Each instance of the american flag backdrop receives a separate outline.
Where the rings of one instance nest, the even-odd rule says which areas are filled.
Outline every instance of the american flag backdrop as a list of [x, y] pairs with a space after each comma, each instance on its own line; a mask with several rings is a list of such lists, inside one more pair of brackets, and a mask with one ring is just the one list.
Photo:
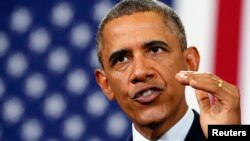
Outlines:
[[[96, 56], [94, 39], [97, 25], [105, 14], [118, 0], [76, 0], [72, 1], [62, 0], [0, 0], [0, 141], [113, 141], [125, 141], [131, 132], [131, 123], [123, 113], [115, 102], [109, 102], [95, 82], [94, 69], [99, 66]], [[165, 2], [173, 7], [181, 17], [187, 32], [188, 44], [196, 46], [200, 52], [201, 56], [200, 71], [214, 72], [224, 79], [238, 86], [241, 92], [242, 108], [242, 122], [250, 125], [250, 54], [250, 0], [165, 0]], [[198, 110], [198, 106], [192, 89], [188, 87], [186, 97], [190, 106]]]

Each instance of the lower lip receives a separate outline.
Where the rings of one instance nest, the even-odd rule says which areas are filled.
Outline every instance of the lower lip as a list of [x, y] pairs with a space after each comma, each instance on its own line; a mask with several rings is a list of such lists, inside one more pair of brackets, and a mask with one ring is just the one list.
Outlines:
[[157, 99], [157, 98], [160, 94], [160, 92], [158, 91], [154, 91], [152, 95], [144, 97], [145, 96], [140, 96], [135, 99], [136, 101], [143, 104], [147, 104], [151, 103]]

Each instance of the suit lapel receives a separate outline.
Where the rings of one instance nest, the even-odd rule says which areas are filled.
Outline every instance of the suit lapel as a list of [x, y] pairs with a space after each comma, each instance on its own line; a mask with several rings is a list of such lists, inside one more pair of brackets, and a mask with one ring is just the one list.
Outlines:
[[[200, 125], [199, 116], [199, 114], [194, 110], [193, 109], [194, 115], [194, 120], [190, 129], [185, 139], [185, 141], [207, 141], [207, 140], [204, 135]], [[127, 141], [133, 141], [132, 134], [128, 139]]]
[[194, 110], [193, 109], [194, 115], [194, 120], [190, 129], [185, 139], [185, 141], [205, 141], [207, 140], [204, 135], [200, 125], [199, 116], [199, 114]]

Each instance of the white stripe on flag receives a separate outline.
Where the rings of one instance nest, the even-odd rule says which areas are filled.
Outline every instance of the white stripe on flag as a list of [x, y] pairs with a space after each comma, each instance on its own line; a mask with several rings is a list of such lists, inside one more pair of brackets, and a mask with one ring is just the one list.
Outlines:
[[239, 82], [241, 97], [241, 101], [242, 101], [241, 105], [242, 111], [242, 123], [245, 124], [250, 124], [250, 109], [249, 111], [250, 103], [250, 25], [250, 0], [244, 0], [243, 3], [243, 11], [244, 9], [242, 20], [243, 20], [242, 23], [241, 39], [241, 48], [240, 63], [239, 78]]

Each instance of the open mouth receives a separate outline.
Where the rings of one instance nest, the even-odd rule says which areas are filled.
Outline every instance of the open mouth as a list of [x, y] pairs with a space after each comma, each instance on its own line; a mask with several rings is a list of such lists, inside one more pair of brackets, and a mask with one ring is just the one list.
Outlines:
[[158, 88], [148, 88], [146, 89], [141, 90], [134, 96], [134, 100], [138, 102], [143, 104], [147, 104], [151, 103], [156, 100], [159, 95], [160, 95], [162, 90]]

